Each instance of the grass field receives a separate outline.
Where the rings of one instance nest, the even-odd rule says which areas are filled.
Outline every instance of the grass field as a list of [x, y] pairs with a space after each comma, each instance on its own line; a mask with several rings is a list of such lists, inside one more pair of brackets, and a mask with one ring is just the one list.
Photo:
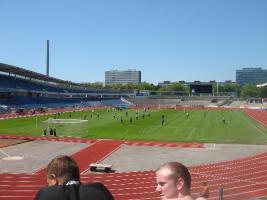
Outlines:
[[[106, 138], [132, 140], [165, 141], [202, 142], [221, 143], [259, 144], [267, 144], [267, 128], [248, 117], [243, 112], [236, 110], [232, 111], [228, 110], [212, 110], [208, 111], [200, 110], [193, 110], [187, 111], [181, 110], [150, 110], [146, 112], [139, 110], [139, 119], [136, 121], [136, 110], [130, 110], [115, 111], [109, 110], [96, 110], [94, 111], [88, 111], [76, 112], [71, 114], [71, 119], [82, 119], [86, 118], [89, 121], [83, 125], [78, 125], [71, 131], [64, 129], [64, 127], [56, 126], [57, 131], [59, 136], [73, 135], [73, 136], [89, 138]], [[45, 126], [43, 122], [49, 118], [54, 118], [54, 115], [43, 116], [4, 120], [0, 120], [0, 134], [35, 135], [42, 135]], [[70, 118], [68, 113], [61, 114], [60, 118]], [[161, 117], [164, 113], [164, 125], [161, 124]], [[224, 124], [222, 120], [223, 115], [227, 123]], [[130, 116], [133, 120], [132, 125], [130, 122]], [[144, 120], [142, 116], [143, 112], [145, 115]], [[123, 119], [123, 123], [121, 123], [121, 116]], [[128, 117], [125, 116], [128, 111]], [[185, 115], [188, 112], [190, 116]], [[97, 116], [99, 113], [99, 119]]]

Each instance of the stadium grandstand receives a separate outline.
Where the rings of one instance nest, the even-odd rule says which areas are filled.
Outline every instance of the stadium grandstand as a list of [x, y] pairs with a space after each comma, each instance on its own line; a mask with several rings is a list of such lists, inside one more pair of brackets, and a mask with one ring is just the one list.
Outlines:
[[0, 112], [7, 112], [26, 109], [30, 109], [45, 108], [43, 109], [55, 108], [78, 107], [102, 105], [102, 106], [114, 104], [125, 107], [128, 104], [120, 100], [123, 97], [127, 97], [133, 95], [133, 94], [127, 91], [118, 91], [102, 89], [94, 89], [82, 87], [80, 84], [62, 80], [18, 67], [0, 63]]

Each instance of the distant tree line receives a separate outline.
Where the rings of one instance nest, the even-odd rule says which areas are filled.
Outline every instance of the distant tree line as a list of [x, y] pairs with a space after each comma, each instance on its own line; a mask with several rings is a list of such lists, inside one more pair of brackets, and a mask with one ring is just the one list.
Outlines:
[[[246, 98], [252, 97], [255, 98], [266, 98], [267, 96], [267, 87], [256, 87], [256, 85], [248, 84], [244, 85], [240, 85], [235, 83], [226, 83], [228, 84], [223, 84], [218, 86], [218, 90], [221, 92], [236, 92], [237, 96], [237, 97]], [[217, 86], [213, 85], [213, 89], [217, 88], [215, 87]]]
[[[176, 91], [182, 94], [189, 94], [190, 92], [190, 87], [187, 85], [182, 84], [178, 82], [174, 82], [168, 85], [164, 86], [155, 85], [151, 83], [143, 82], [139, 83], [141, 84], [120, 84], [108, 85], [103, 88], [103, 87], [102, 83], [82, 83], [82, 86], [90, 88], [99, 89], [103, 89], [124, 90], [132, 91], [135, 90], [146, 90], [162, 92], [172, 91]], [[238, 97], [243, 98], [247, 98], [251, 97], [256, 98], [267, 98], [267, 87], [257, 87], [254, 85], [249, 84], [247, 85], [240, 85], [236, 83], [226, 83], [224, 84], [220, 84], [218, 85], [218, 89], [219, 93], [235, 93]], [[216, 94], [217, 90], [217, 86], [215, 82], [212, 87], [213, 89], [213, 93]]]

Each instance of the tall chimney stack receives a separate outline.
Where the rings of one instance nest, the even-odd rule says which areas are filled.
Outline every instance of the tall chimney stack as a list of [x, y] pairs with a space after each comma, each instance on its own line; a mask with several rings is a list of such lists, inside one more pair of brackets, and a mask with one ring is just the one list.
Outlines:
[[49, 40], [47, 40], [47, 54], [46, 67], [46, 75], [49, 76]]

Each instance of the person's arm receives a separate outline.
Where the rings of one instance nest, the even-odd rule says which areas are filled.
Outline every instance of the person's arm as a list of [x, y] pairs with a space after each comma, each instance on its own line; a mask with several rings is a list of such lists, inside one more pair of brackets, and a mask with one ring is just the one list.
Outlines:
[[203, 197], [199, 197], [194, 200], [205, 200], [207, 199]]
[[209, 189], [206, 185], [203, 189], [203, 191], [200, 196], [201, 197], [207, 198], [209, 195]]
[[39, 200], [40, 199], [41, 191], [42, 190], [39, 190], [34, 198], [34, 200]]

